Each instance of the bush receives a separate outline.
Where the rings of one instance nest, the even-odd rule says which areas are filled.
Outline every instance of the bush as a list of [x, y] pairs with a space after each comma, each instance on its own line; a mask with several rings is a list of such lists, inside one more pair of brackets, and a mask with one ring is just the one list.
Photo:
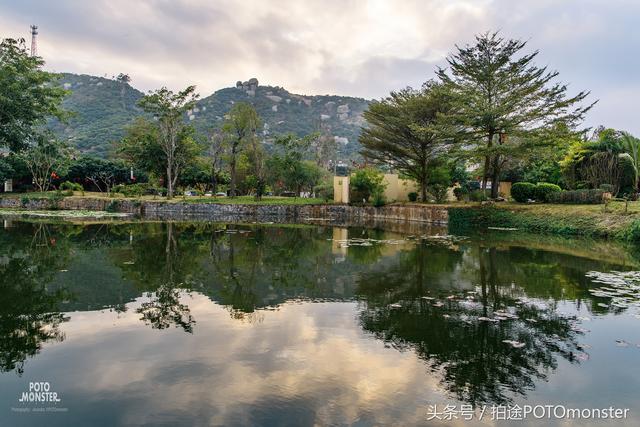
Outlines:
[[564, 191], [552, 193], [549, 201], [555, 203], [580, 204], [598, 204], [602, 203], [604, 191], [600, 189], [581, 189], [583, 190]]
[[448, 200], [448, 187], [445, 185], [439, 184], [429, 186], [428, 190], [430, 194], [435, 199], [436, 203], [446, 203]]
[[418, 198], [418, 193], [416, 192], [409, 192], [407, 196], [409, 201], [414, 202], [416, 202]]
[[317, 185], [314, 189], [315, 196], [322, 199], [326, 201], [326, 202], [331, 201], [333, 200], [334, 196], [334, 188], [332, 184], [326, 183], [328, 184], [325, 184]]
[[462, 201], [469, 193], [469, 189], [465, 186], [461, 186], [453, 189], [454, 196], [455, 196], [458, 201]]
[[525, 182], [519, 182], [513, 184], [511, 190], [511, 195], [513, 199], [517, 202], [522, 203], [526, 202], [530, 199], [536, 199], [536, 185], [531, 183]]
[[380, 172], [373, 168], [358, 169], [351, 177], [350, 182], [350, 200], [358, 203], [364, 200], [364, 202], [368, 202], [370, 197], [378, 193], [383, 193], [386, 186], [383, 182], [385, 176]]
[[60, 184], [59, 189], [65, 191], [63, 190], [74, 192], [74, 191], [83, 192], [84, 190], [83, 186], [81, 184], [68, 181], [65, 181]]
[[486, 201], [487, 200], [487, 196], [485, 191], [480, 189], [472, 190], [469, 194], [469, 198], [471, 201], [478, 202]]
[[535, 186], [535, 199], [542, 202], [546, 203], [550, 202], [550, 199], [554, 193], [557, 193], [562, 191], [558, 185], [554, 184], [541, 182]]
[[372, 195], [372, 202], [373, 206], [378, 207], [384, 206], [386, 204], [386, 200], [383, 191], [378, 191]]

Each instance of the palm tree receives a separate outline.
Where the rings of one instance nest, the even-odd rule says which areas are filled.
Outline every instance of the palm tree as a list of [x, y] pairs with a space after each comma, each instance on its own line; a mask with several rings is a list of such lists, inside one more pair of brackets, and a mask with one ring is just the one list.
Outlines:
[[622, 145], [624, 150], [629, 156], [632, 162], [634, 170], [634, 191], [637, 191], [640, 172], [640, 140], [627, 132], [623, 132], [621, 138]]

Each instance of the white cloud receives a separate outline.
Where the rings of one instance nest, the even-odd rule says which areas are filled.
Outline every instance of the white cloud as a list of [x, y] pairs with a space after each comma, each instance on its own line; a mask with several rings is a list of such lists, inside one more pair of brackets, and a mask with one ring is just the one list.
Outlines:
[[[111, 76], [125, 71], [132, 76], [134, 85], [146, 91], [164, 85], [177, 89], [193, 83], [204, 96], [217, 89], [254, 76], [264, 83], [283, 86], [298, 93], [333, 93], [375, 98], [407, 85], [418, 86], [433, 74], [434, 66], [441, 65], [456, 43], [464, 44], [472, 40], [474, 34], [497, 29], [506, 36], [528, 40], [531, 48], [540, 50], [540, 64], [559, 70], [562, 81], [571, 82], [573, 91], [587, 89], [603, 100], [590, 116], [589, 125], [596, 125], [618, 114], [602, 109], [612, 104], [608, 99], [614, 92], [619, 109], [633, 109], [635, 100], [632, 96], [640, 87], [633, 74], [640, 61], [634, 53], [640, 38], [634, 18], [640, 11], [640, 4], [629, 0], [613, 0], [608, 2], [569, 0], [559, 3], [554, 1], [466, 0], [397, 0], [359, 0], [199, 1], [195, 0], [130, 2], [125, 0], [96, 0], [91, 2], [26, 0], [19, 3], [0, 0], [0, 36], [28, 36], [29, 25], [36, 22], [40, 27], [40, 51], [51, 69]], [[640, 124], [624, 123], [623, 127], [640, 133]]]

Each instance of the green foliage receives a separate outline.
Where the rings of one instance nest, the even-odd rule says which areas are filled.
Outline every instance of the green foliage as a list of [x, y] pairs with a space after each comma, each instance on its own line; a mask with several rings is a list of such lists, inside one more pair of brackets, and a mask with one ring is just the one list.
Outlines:
[[554, 184], [541, 182], [535, 186], [535, 200], [546, 203], [550, 202], [554, 194], [562, 191], [560, 187]]
[[65, 73], [60, 75], [59, 86], [69, 89], [68, 94], [62, 103], [63, 108], [73, 113], [67, 121], [51, 120], [47, 125], [61, 138], [69, 139], [80, 152], [87, 155], [101, 157], [107, 157], [111, 154], [112, 142], [117, 141], [124, 137], [126, 128], [144, 113], [137, 107], [137, 102], [142, 98], [143, 93], [131, 87], [128, 81], [111, 79], [93, 76]]
[[603, 202], [603, 197], [604, 191], [601, 189], [583, 189], [579, 190], [575, 190], [556, 192], [551, 195], [549, 201], [553, 203], [580, 204], [599, 204]]
[[447, 110], [447, 100], [438, 84], [428, 81], [420, 91], [408, 88], [398, 92], [393, 92], [385, 99], [370, 104], [368, 110], [364, 112], [364, 117], [368, 124], [363, 130], [359, 140], [364, 149], [362, 153], [364, 157], [383, 163], [392, 164], [402, 174], [415, 180], [420, 186], [424, 197], [427, 185], [440, 183], [429, 179], [434, 165], [443, 151], [438, 149], [443, 135], [437, 131], [435, 124], [437, 116]]
[[636, 243], [640, 242], [640, 220], [636, 219], [632, 223], [622, 230], [619, 233], [616, 237], [627, 241]]
[[418, 193], [416, 192], [409, 192], [407, 196], [409, 201], [412, 202], [416, 202], [418, 198]]
[[92, 186], [100, 192], [109, 192], [114, 185], [120, 184], [128, 181], [129, 177], [129, 170], [122, 161], [114, 160], [108, 160], [96, 157], [84, 156], [71, 163], [66, 178], [76, 182], [83, 182], [89, 188]]
[[149, 183], [137, 183], [128, 185], [120, 184], [112, 188], [112, 192], [116, 193], [120, 193], [126, 197], [138, 197], [146, 195], [157, 195], [159, 191], [156, 187]]
[[44, 62], [41, 57], [31, 56], [25, 47], [24, 40], [18, 40], [7, 38], [0, 41], [0, 147], [5, 147], [15, 152], [24, 148], [27, 142], [34, 139], [40, 125], [44, 124], [46, 119], [53, 116], [63, 118], [65, 114], [60, 106], [66, 91], [52, 84], [59, 76], [43, 71]]
[[385, 205], [386, 203], [386, 199], [383, 191], [376, 191], [372, 196], [372, 202], [373, 206], [377, 207], [381, 207]]
[[463, 201], [464, 199], [469, 193], [468, 189], [465, 187], [461, 186], [459, 187], [455, 187], [453, 190], [454, 195], [458, 201]]
[[25, 164], [31, 175], [34, 183], [38, 191], [47, 191], [49, 188], [53, 179], [57, 179], [65, 174], [71, 158], [71, 152], [70, 148], [66, 142], [57, 139], [48, 134], [38, 134], [28, 147], [19, 156]]
[[[230, 197], [236, 197], [237, 175], [236, 167], [239, 155], [248, 144], [252, 143], [257, 136], [256, 133], [261, 123], [261, 118], [250, 103], [241, 102], [233, 105], [233, 106], [226, 116], [222, 128], [224, 132], [229, 140], [230, 147], [229, 154], [230, 176]], [[263, 179], [261, 171], [259, 167], [259, 160], [256, 158], [253, 165], [253, 170], [256, 182]]]
[[448, 195], [448, 186], [441, 184], [435, 184], [428, 187], [429, 194], [434, 198], [436, 203], [446, 203]]
[[65, 181], [60, 184], [59, 189], [61, 190], [65, 190], [73, 192], [76, 191], [81, 192], [85, 191], [82, 185], [78, 183], [67, 181]]
[[488, 200], [488, 197], [485, 190], [477, 189], [469, 192], [469, 197], [470, 201], [476, 202], [480, 202]]
[[[269, 135], [292, 133], [300, 137], [318, 130], [318, 119], [322, 113], [326, 117], [321, 124], [332, 131], [326, 140], [332, 143], [338, 151], [337, 159], [358, 159], [360, 146], [357, 141], [361, 131], [360, 116], [369, 103], [366, 99], [332, 95], [304, 96], [292, 94], [280, 87], [258, 86], [254, 97], [242, 90], [234, 88], [224, 88], [197, 102], [196, 108], [191, 113], [194, 119], [189, 122], [201, 133], [208, 133], [212, 125], [220, 126], [221, 120], [233, 105], [242, 102], [250, 103], [268, 126]], [[60, 137], [69, 138], [81, 152], [100, 157], [108, 157], [112, 141], [118, 141], [126, 135], [125, 129], [140, 118], [147, 117], [136, 104], [145, 94], [130, 86], [130, 82], [93, 76], [66, 73], [61, 75], [59, 86], [68, 87], [70, 94], [63, 100], [62, 107], [75, 113], [66, 124], [55, 120], [50, 122], [49, 127]], [[350, 144], [334, 144], [333, 135], [348, 138]], [[337, 109], [341, 105], [349, 107], [349, 111], [338, 116]], [[267, 97], [280, 96], [280, 103]], [[271, 108], [277, 104], [277, 112]], [[336, 158], [335, 154], [328, 158]]]
[[496, 33], [486, 33], [476, 36], [475, 44], [457, 48], [455, 53], [447, 58], [449, 69], [440, 69], [437, 74], [449, 94], [452, 107], [440, 120], [442, 128], [454, 138], [460, 148], [459, 153], [484, 165], [484, 177], [490, 174], [493, 184], [491, 197], [497, 197], [499, 179], [505, 161], [527, 156], [554, 139], [549, 137], [561, 130], [565, 133], [578, 125], [592, 105], [580, 106], [581, 102], [588, 96], [588, 92], [581, 92], [572, 97], [567, 97], [567, 86], [553, 81], [559, 73], [547, 71], [546, 67], [540, 68], [533, 63], [538, 53], [522, 54], [527, 42], [516, 40], [505, 40]]
[[384, 178], [383, 174], [377, 170], [371, 167], [359, 169], [351, 175], [350, 182], [350, 189], [351, 193], [350, 200], [357, 203], [361, 201], [368, 202], [371, 196], [377, 194], [384, 193], [385, 186], [383, 182]]
[[334, 188], [332, 183], [324, 183], [314, 187], [314, 192], [316, 197], [320, 198], [326, 202], [333, 201], [334, 195]]
[[0, 157], [0, 183], [8, 179], [14, 178], [13, 177], [13, 176], [15, 172], [12, 165], [11, 164], [6, 158], [2, 157]]
[[157, 133], [157, 143], [164, 156], [164, 162], [166, 166], [166, 180], [168, 192], [167, 198], [173, 197], [174, 188], [179, 178], [182, 168], [194, 158], [198, 150], [193, 138], [194, 130], [184, 122], [184, 114], [193, 108], [199, 95], [195, 91], [195, 86], [190, 86], [176, 93], [164, 87], [141, 98], [138, 104], [145, 112], [152, 115], [156, 119]]
[[270, 186], [278, 193], [286, 190], [298, 193], [304, 190], [311, 191], [321, 180], [326, 173], [313, 162], [303, 160], [305, 154], [310, 148], [311, 136], [303, 138], [298, 138], [294, 135], [291, 134], [279, 137], [275, 140], [275, 147], [278, 151], [271, 156], [267, 161], [267, 180]]
[[531, 183], [525, 182], [519, 182], [513, 184], [511, 190], [511, 195], [514, 200], [520, 203], [526, 202], [530, 199], [536, 199], [536, 185]]
[[575, 217], [560, 218], [556, 216], [548, 216], [494, 207], [483, 207], [469, 208], [448, 208], [449, 218], [448, 227], [450, 233], [472, 232], [489, 227], [507, 227], [534, 233], [544, 233], [562, 235], [601, 236], [604, 232], [590, 219]]

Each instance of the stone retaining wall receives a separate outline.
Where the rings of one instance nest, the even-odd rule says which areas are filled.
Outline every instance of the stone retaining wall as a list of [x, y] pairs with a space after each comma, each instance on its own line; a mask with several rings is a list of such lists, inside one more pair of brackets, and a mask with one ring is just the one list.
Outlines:
[[446, 207], [418, 205], [390, 205], [378, 208], [341, 205], [264, 205], [199, 203], [148, 201], [141, 202], [133, 200], [119, 199], [77, 198], [68, 197], [56, 202], [48, 199], [29, 199], [24, 201], [20, 198], [6, 198], [0, 198], [0, 208], [27, 209], [33, 210], [52, 209], [103, 211], [107, 210], [138, 215], [145, 219], [160, 220], [206, 220], [232, 222], [243, 221], [275, 222], [322, 221], [355, 225], [369, 225], [386, 221], [421, 223], [441, 225], [446, 225], [448, 221], [448, 212]]

